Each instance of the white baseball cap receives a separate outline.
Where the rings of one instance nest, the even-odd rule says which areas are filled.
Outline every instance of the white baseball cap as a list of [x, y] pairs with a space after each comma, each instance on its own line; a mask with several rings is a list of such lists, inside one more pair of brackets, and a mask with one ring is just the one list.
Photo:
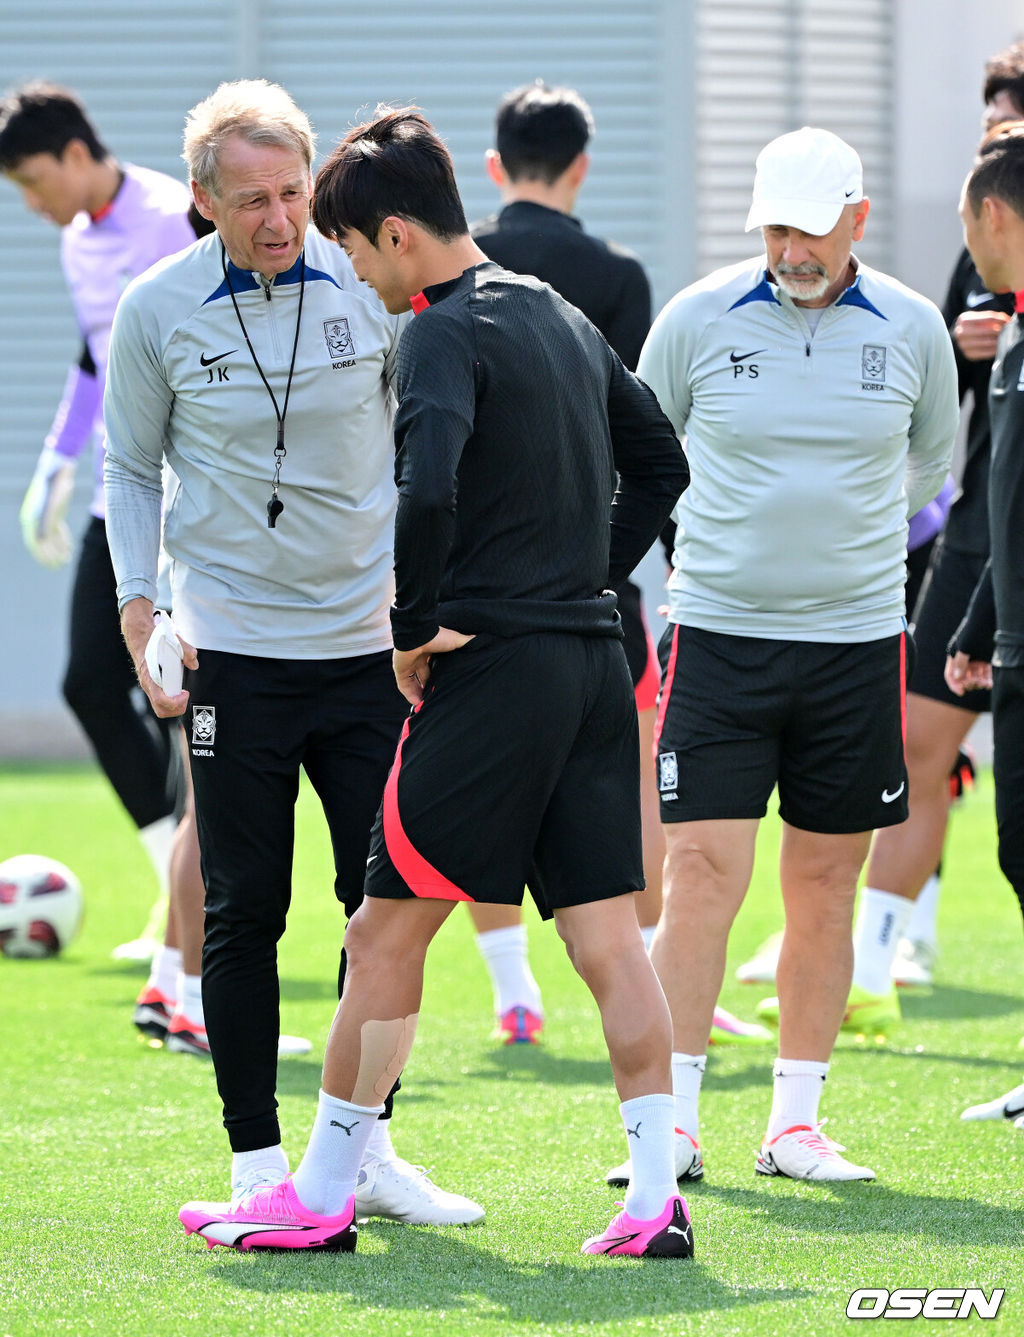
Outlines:
[[782, 135], [765, 146], [757, 157], [752, 202], [746, 221], [746, 231], [769, 224], [793, 227], [812, 235], [824, 236], [835, 226], [845, 205], [859, 202], [864, 198], [862, 163], [856, 151], [837, 135], [823, 129], [804, 126], [799, 130]]

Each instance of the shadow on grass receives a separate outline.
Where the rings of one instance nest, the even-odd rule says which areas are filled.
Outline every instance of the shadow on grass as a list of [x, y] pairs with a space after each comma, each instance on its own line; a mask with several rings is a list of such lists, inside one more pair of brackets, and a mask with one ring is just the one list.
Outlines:
[[489, 1080], [502, 1075], [511, 1080], [541, 1081], [555, 1085], [607, 1085], [612, 1081], [610, 1064], [607, 1058], [585, 1059], [554, 1053], [543, 1045], [497, 1045], [478, 1054], [478, 1066], [469, 1076]]
[[358, 1252], [354, 1255], [228, 1255], [226, 1250], [206, 1265], [217, 1280], [241, 1290], [278, 1294], [291, 1291], [345, 1296], [361, 1310], [416, 1310], [435, 1315], [446, 1311], [453, 1330], [458, 1331], [459, 1318], [514, 1322], [531, 1331], [542, 1325], [614, 1320], [621, 1325], [643, 1317], [741, 1308], [770, 1301], [777, 1303], [804, 1300], [814, 1292], [797, 1288], [726, 1286], [698, 1261], [640, 1263], [624, 1260], [513, 1262], [472, 1242], [470, 1233], [442, 1232], [374, 1222], [361, 1230], [361, 1237], [387, 1243], [385, 1251]]
[[930, 1063], [948, 1063], [960, 1068], [1011, 1070], [1019, 1069], [1020, 1065], [1015, 1053], [1009, 1052], [1005, 1058], [969, 1055], [958, 1052], [947, 1052], [928, 1050], [923, 1047], [904, 1048], [894, 1041], [887, 1041], [881, 1044], [867, 1043], [863, 1044], [841, 1043], [841, 1051], [844, 1056], [859, 1055], [869, 1059], [885, 1056], [911, 1060], [924, 1060]]
[[762, 1217], [773, 1235], [786, 1231], [844, 1238], [857, 1235], [920, 1236], [953, 1243], [958, 1250], [966, 1245], [1017, 1246], [1020, 1238], [1020, 1212], [974, 1199], [908, 1193], [877, 1183], [823, 1183], [797, 1192], [792, 1180], [767, 1180], [756, 1188], [726, 1188], [702, 1183], [694, 1201], [713, 1197], [730, 1206], [739, 1207], [755, 1218]]
[[[980, 1019], [1004, 1016], [1022, 1009], [1021, 993], [999, 993], [954, 986], [942, 985], [929, 992], [900, 992], [901, 1007], [905, 1021]], [[1011, 973], [1016, 974], [1016, 965]]]
[[[328, 1025], [337, 1001], [336, 979], [327, 978], [323, 980], [299, 979], [281, 976], [280, 985], [282, 1002], [303, 1002], [324, 1000], [330, 1005], [326, 1015]], [[91, 976], [106, 978], [123, 978], [132, 982], [137, 987], [136, 982], [144, 983], [149, 973], [149, 963], [110, 960], [104, 963], [90, 965], [84, 973]], [[115, 999], [111, 1006], [122, 1006], [121, 1002]], [[54, 962], [63, 961], [65, 957], [56, 957]]]

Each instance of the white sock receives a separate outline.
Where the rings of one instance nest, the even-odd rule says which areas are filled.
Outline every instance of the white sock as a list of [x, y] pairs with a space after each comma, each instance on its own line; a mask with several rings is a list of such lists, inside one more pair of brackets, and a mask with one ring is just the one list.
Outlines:
[[374, 1108], [361, 1107], [330, 1096], [321, 1089], [313, 1127], [305, 1154], [293, 1177], [293, 1186], [300, 1202], [310, 1212], [325, 1216], [336, 1216], [342, 1211], [356, 1186], [359, 1169], [368, 1142], [384, 1104]]
[[638, 1220], [650, 1220], [660, 1215], [669, 1199], [679, 1193], [675, 1177], [674, 1134], [674, 1100], [670, 1094], [652, 1094], [620, 1103], [620, 1110], [626, 1130], [631, 1163], [631, 1174], [624, 1205], [629, 1215]]
[[183, 973], [179, 977], [180, 990], [178, 994], [178, 1006], [190, 1022], [196, 1023], [205, 1030], [205, 1021], [201, 988], [201, 977], [187, 975]]
[[371, 1131], [363, 1159], [372, 1158], [387, 1162], [391, 1162], [399, 1159], [391, 1141], [390, 1130], [391, 1120], [378, 1118]]
[[671, 1058], [671, 1064], [674, 1105], [674, 1127], [687, 1134], [699, 1143], [699, 1124], [698, 1105], [701, 1086], [707, 1060], [707, 1055], [698, 1056], [673, 1051]]
[[937, 913], [941, 884], [938, 874], [932, 874], [927, 880], [913, 906], [909, 920], [904, 929], [903, 936], [917, 942], [923, 942], [934, 948], [937, 941]]
[[181, 971], [182, 953], [180, 949], [159, 944], [154, 951], [147, 988], [156, 988], [173, 1005], [179, 997], [178, 986], [178, 979]]
[[657, 927], [656, 923], [655, 925], [641, 926], [640, 930], [645, 949], [649, 954], [653, 940]]
[[239, 1190], [250, 1186], [253, 1179], [266, 1175], [267, 1183], [283, 1181], [289, 1170], [288, 1160], [281, 1145], [276, 1145], [241, 1153], [237, 1152], [232, 1154], [231, 1176], [233, 1195]]
[[529, 965], [527, 950], [527, 938], [525, 924], [519, 924], [510, 927], [488, 931], [477, 935], [476, 942], [490, 974], [494, 996], [495, 1011], [500, 1016], [515, 1006], [521, 1006], [542, 1015], [541, 993]]
[[913, 903], [906, 898], [866, 886], [861, 893], [854, 935], [854, 958], [853, 983], [867, 992], [876, 995], [888, 993], [892, 987], [891, 970], [897, 946], [910, 917]]
[[138, 836], [152, 864], [157, 877], [161, 894], [167, 895], [169, 880], [169, 866], [173, 841], [178, 822], [172, 813], [146, 826], [138, 829]]
[[791, 1127], [804, 1125], [814, 1128], [818, 1122], [818, 1110], [821, 1094], [829, 1067], [828, 1063], [778, 1058], [773, 1069], [773, 1100], [766, 1137], [769, 1141]]

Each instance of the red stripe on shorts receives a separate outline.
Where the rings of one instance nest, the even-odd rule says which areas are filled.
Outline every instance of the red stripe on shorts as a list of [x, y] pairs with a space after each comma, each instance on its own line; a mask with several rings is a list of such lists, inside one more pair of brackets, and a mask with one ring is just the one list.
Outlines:
[[386, 848], [396, 870], [416, 897], [468, 901], [474, 899], [459, 888], [436, 869], [414, 848], [405, 831], [399, 814], [397, 789], [402, 760], [402, 748], [409, 734], [410, 723], [407, 719], [400, 737], [394, 763], [387, 781], [383, 799], [383, 829]]
[[900, 697], [902, 742], [905, 748], [907, 735], [906, 712], [906, 632], [901, 632], [900, 637]]
[[659, 706], [653, 737], [653, 751], [657, 759], [659, 744], [672, 687], [676, 664], [678, 640], [679, 624], [675, 624], [673, 629], [670, 653], [661, 690]]

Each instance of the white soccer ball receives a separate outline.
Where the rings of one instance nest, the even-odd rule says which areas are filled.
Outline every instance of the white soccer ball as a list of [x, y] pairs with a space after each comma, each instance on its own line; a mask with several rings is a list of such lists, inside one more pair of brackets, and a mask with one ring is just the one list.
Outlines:
[[71, 942], [79, 930], [83, 912], [83, 897], [80, 883], [71, 870], [61, 863], [46, 856], [22, 854], [0, 862], [0, 952], [9, 957], [26, 958], [44, 958], [54, 956]]

